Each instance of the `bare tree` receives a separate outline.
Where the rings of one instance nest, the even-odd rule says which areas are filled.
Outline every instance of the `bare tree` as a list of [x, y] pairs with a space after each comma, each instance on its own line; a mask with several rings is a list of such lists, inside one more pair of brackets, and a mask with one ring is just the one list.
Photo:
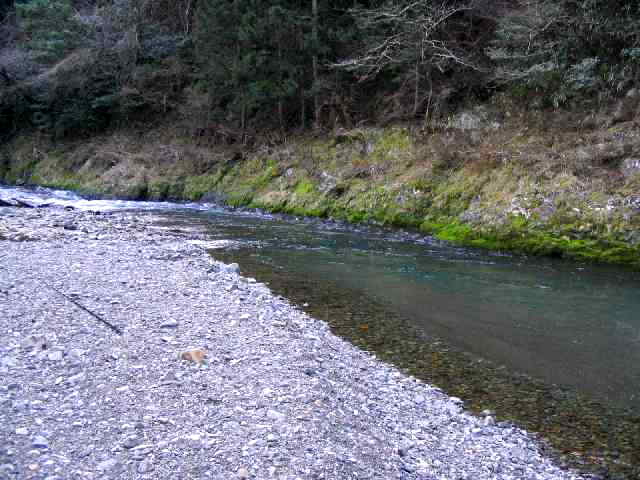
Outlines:
[[454, 41], [447, 41], [442, 34], [447, 22], [457, 15], [475, 9], [473, 0], [458, 3], [446, 2], [436, 2], [429, 0], [392, 1], [377, 9], [354, 9], [353, 12], [364, 30], [375, 32], [371, 37], [373, 43], [366, 46], [364, 51], [356, 57], [340, 61], [336, 66], [359, 72], [362, 79], [367, 79], [390, 67], [407, 64], [407, 56], [412, 56], [421, 63], [429, 63], [434, 67], [442, 70], [451, 62], [457, 63], [470, 67], [475, 67], [463, 52], [459, 49]]
[[354, 72], [362, 82], [371, 79], [383, 72], [392, 72], [400, 85], [401, 96], [411, 98], [413, 116], [426, 109], [428, 116], [434, 93], [433, 79], [435, 74], [443, 74], [453, 68], [458, 68], [479, 71], [483, 69], [476, 59], [479, 49], [473, 39], [469, 39], [469, 30], [473, 28], [473, 17], [487, 17], [487, 0], [462, 0], [458, 1], [436, 0], [389, 0], [380, 7], [372, 9], [356, 9], [352, 11], [365, 35], [364, 45], [359, 54], [339, 62], [332, 66]]

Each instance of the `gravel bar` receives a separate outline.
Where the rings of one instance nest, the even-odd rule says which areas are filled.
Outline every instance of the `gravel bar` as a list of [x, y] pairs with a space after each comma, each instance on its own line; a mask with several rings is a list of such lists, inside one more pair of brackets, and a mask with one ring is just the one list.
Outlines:
[[310, 317], [284, 299], [273, 295], [267, 286], [240, 275], [237, 266], [218, 263], [207, 254], [205, 232], [160, 228], [155, 216], [121, 212], [99, 215], [53, 208], [35, 209], [2, 207], [0, 211], [0, 479], [8, 479], [416, 479], [576, 479], [589, 478], [560, 468], [542, 454], [534, 436], [510, 424], [496, 423], [490, 412], [481, 418], [465, 412], [462, 401], [405, 374], [332, 334], [326, 323]]

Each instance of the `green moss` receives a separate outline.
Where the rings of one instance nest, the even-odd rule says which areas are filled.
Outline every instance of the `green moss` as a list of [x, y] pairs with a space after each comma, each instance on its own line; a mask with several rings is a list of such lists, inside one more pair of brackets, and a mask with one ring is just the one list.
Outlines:
[[221, 172], [215, 172], [217, 173], [187, 177], [184, 183], [182, 197], [187, 200], [194, 201], [198, 201], [207, 193], [214, 191], [221, 178]]
[[302, 179], [304, 180], [299, 181], [295, 189], [295, 193], [299, 195], [309, 195], [313, 194], [316, 190], [315, 185], [311, 181], [307, 179]]
[[253, 199], [253, 194], [249, 189], [244, 191], [238, 191], [232, 192], [227, 194], [227, 203], [231, 206], [236, 207], [240, 207], [251, 206]]
[[633, 246], [623, 242], [600, 238], [573, 238], [567, 235], [556, 234], [532, 230], [528, 222], [522, 217], [514, 217], [511, 223], [499, 229], [481, 228], [463, 224], [454, 219], [441, 219], [437, 221], [424, 221], [420, 229], [438, 238], [456, 244], [490, 249], [520, 252], [536, 255], [554, 256], [592, 262], [604, 262], [628, 265], [640, 269], [640, 246]]
[[[175, 178], [171, 179], [148, 182], [148, 198], [154, 200], [190, 199], [185, 193], [185, 183], [179, 178]], [[195, 195], [194, 191], [190, 191], [190, 195]], [[197, 198], [201, 198], [203, 194]]]
[[38, 161], [33, 159], [29, 159], [18, 163], [13, 163], [10, 168], [5, 171], [5, 179], [10, 183], [32, 183], [31, 178], [32, 174], [38, 163]]
[[391, 128], [383, 130], [380, 136], [376, 139], [372, 155], [377, 161], [392, 160], [396, 160], [410, 153], [412, 148], [412, 142], [408, 130], [403, 128]]
[[92, 193], [95, 191], [93, 189], [89, 188], [80, 180], [70, 175], [71, 176], [64, 176], [57, 179], [48, 181], [43, 179], [39, 180], [36, 178], [32, 178], [33, 183], [36, 184], [48, 187], [61, 189], [65, 190], [69, 190], [78, 191], [82, 193]]
[[433, 193], [433, 205], [441, 215], [450, 216], [457, 216], [468, 209], [473, 199], [480, 195], [487, 184], [491, 181], [491, 177], [489, 173], [483, 172], [479, 174], [474, 174], [463, 169], [454, 173], [449, 177], [442, 180], [436, 184]]
[[272, 161], [269, 161], [266, 169], [265, 169], [263, 174], [259, 176], [255, 183], [256, 187], [266, 187], [274, 179], [280, 176], [280, 170], [277, 164], [273, 164]]

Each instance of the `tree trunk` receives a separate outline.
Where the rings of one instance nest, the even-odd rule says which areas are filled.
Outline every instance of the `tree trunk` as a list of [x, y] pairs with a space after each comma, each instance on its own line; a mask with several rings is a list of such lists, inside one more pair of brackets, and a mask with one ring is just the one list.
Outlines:
[[[301, 73], [301, 78], [299, 83], [300, 107], [300, 126], [301, 130], [304, 130], [306, 126], [306, 112], [305, 83], [305, 74], [304, 69]], [[304, 53], [304, 32], [301, 26], [298, 30], [299, 51]]]
[[415, 84], [414, 89], [414, 97], [413, 116], [415, 117], [417, 114], [419, 106], [419, 81], [420, 83], [419, 72], [420, 74], [419, 68], [420, 62], [416, 60], [415, 69], [415, 76], [414, 80]]
[[283, 68], [282, 66], [283, 60], [282, 43], [281, 32], [279, 32], [278, 37], [278, 60], [279, 58], [278, 67], [278, 73], [279, 87], [281, 90], [278, 101], [278, 110], [279, 126], [281, 131], [284, 131], [284, 120], [282, 83], [283, 85]]
[[318, 54], [317, 56], [318, 48], [318, 0], [312, 0], [312, 32], [313, 54], [312, 60], [313, 80], [314, 111], [314, 127], [319, 128], [319, 98], [317, 88], [318, 90]]
[[[236, 95], [239, 95], [241, 99], [240, 114], [240, 124], [241, 130], [244, 134], [245, 120], [245, 106], [244, 91], [242, 94], [240, 91], [239, 70], [240, 66], [241, 51], [240, 36], [237, 28], [236, 33], [236, 53], [234, 58], [233, 75], [233, 83]], [[234, 0], [234, 6], [235, 18], [239, 20], [239, 4], [240, 0]]]

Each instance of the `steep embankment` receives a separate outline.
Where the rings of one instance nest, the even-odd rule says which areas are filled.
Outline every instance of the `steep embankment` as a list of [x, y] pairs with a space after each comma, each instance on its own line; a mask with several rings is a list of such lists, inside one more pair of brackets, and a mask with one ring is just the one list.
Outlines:
[[275, 212], [343, 218], [353, 222], [368, 221], [419, 228], [442, 239], [467, 245], [640, 266], [640, 137], [633, 121], [611, 124], [604, 120], [566, 114], [513, 114], [499, 120], [486, 108], [478, 108], [451, 118], [447, 127], [432, 133], [403, 127], [363, 128], [318, 137], [302, 136], [248, 150], [237, 146], [207, 145], [177, 134], [175, 128], [159, 128], [143, 134], [119, 132], [86, 140], [53, 143], [33, 135], [24, 135], [5, 147], [0, 174], [5, 181], [43, 184], [103, 194], [152, 199], [224, 200], [233, 205], [258, 207]]

